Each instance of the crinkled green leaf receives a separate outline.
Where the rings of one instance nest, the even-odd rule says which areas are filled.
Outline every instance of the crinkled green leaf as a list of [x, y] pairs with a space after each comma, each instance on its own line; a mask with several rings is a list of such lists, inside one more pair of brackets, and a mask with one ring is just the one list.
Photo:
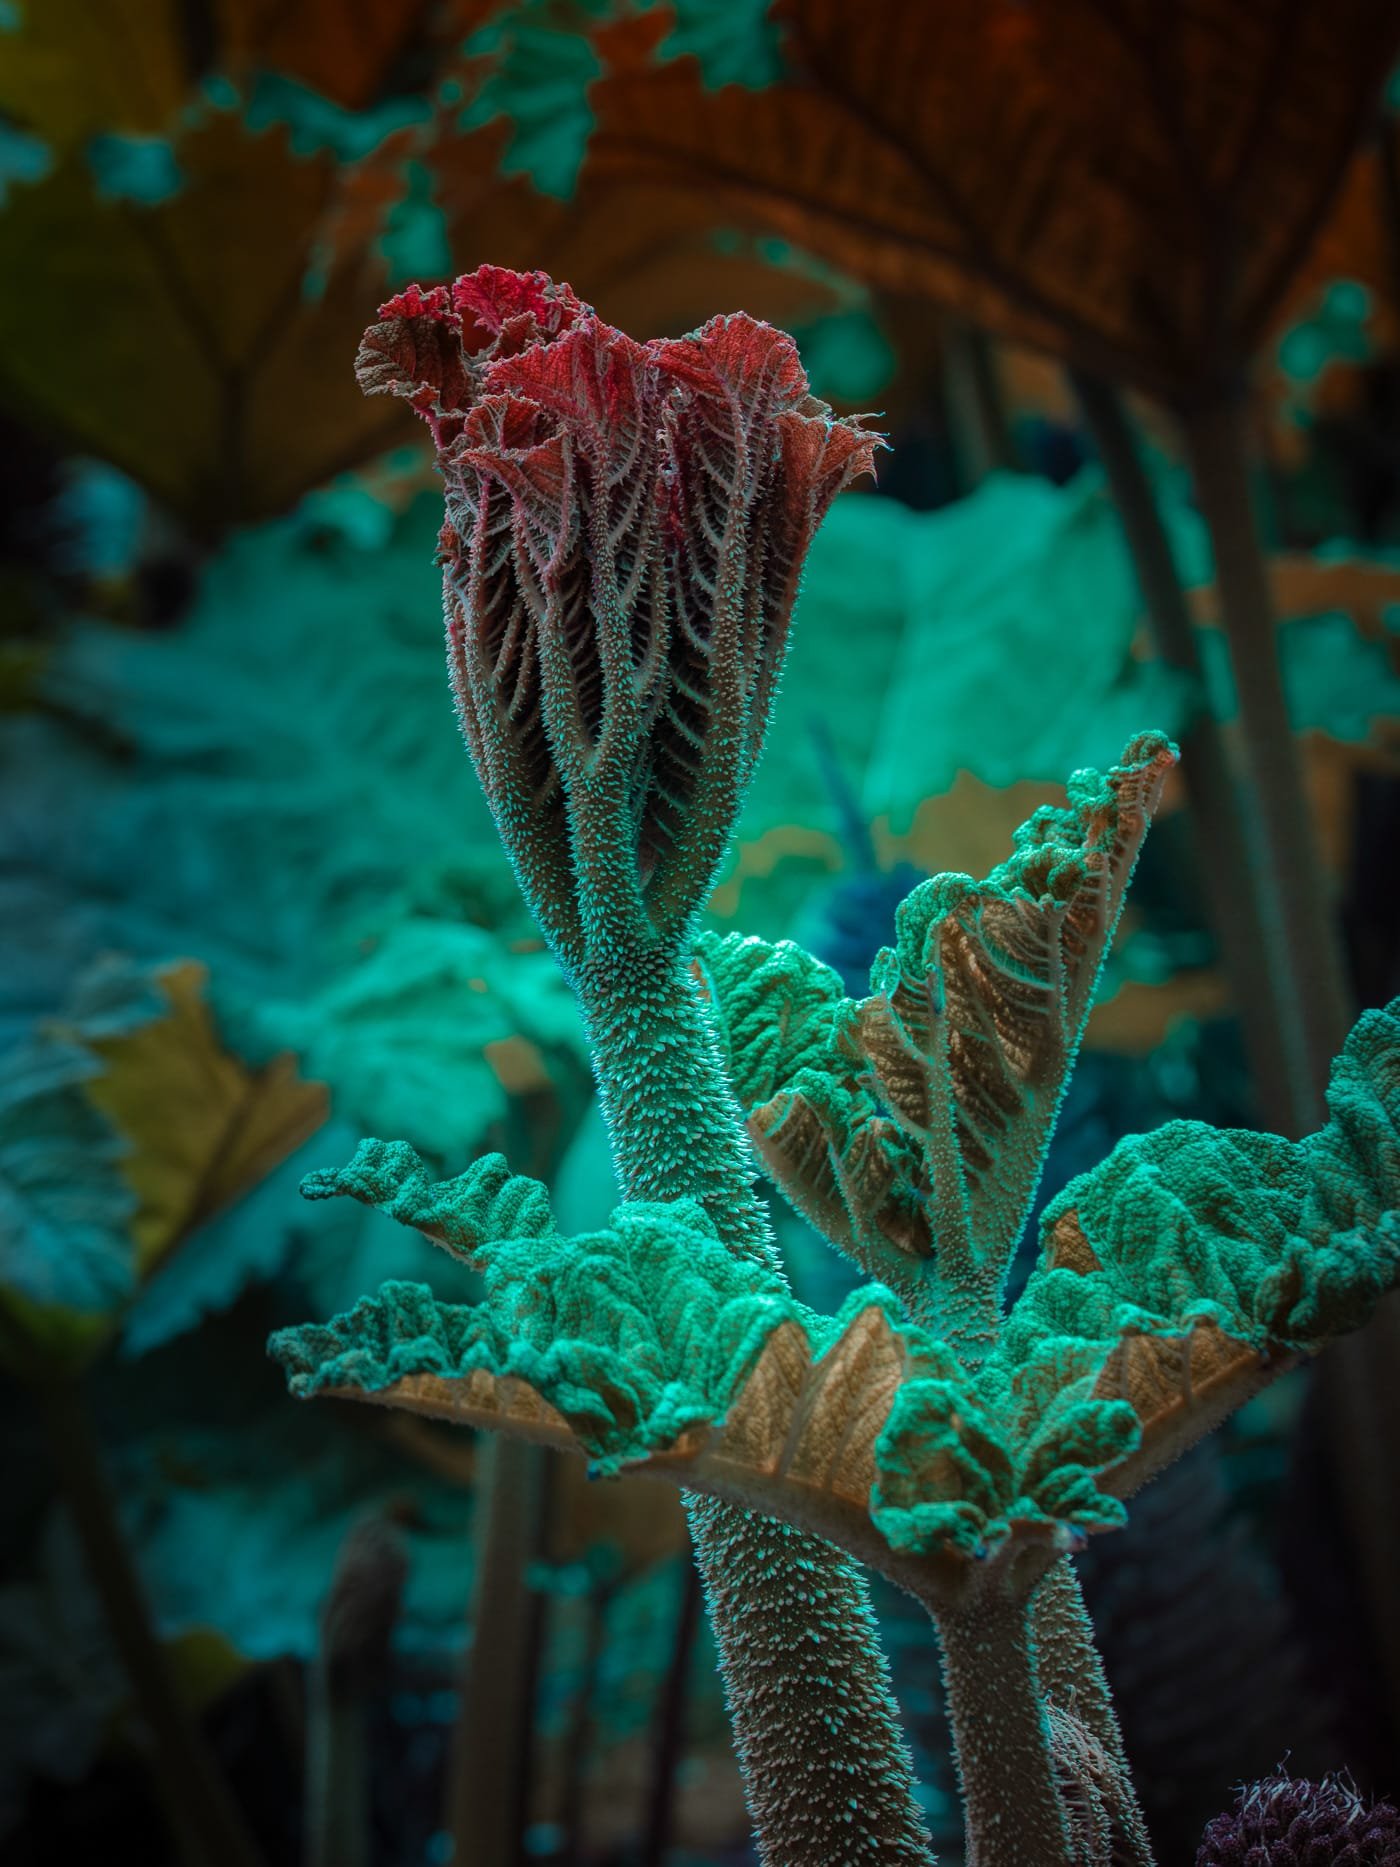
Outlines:
[[[488, 1156], [456, 1180], [435, 1185], [411, 1148], [366, 1142], [343, 1175], [314, 1175], [308, 1189], [315, 1197], [342, 1191], [377, 1205], [471, 1258], [483, 1274], [487, 1301], [476, 1307], [438, 1304], [426, 1286], [394, 1283], [324, 1330], [312, 1326], [274, 1338], [273, 1353], [288, 1366], [294, 1391], [304, 1395], [341, 1386], [374, 1393], [418, 1374], [466, 1382], [475, 1373], [522, 1382], [562, 1416], [600, 1470], [612, 1471], [675, 1443], [689, 1428], [717, 1420], [771, 1333], [794, 1309], [776, 1278], [756, 1275], [724, 1248], [703, 1208], [691, 1201], [625, 1204], [614, 1212], [610, 1229], [567, 1241], [558, 1236], [542, 1187], [508, 1172], [499, 1156]], [[503, 1235], [496, 1228], [510, 1222], [529, 1231]]]
[[972, 1380], [943, 1346], [904, 1321], [890, 1293], [872, 1285], [854, 1293], [835, 1318], [808, 1312], [770, 1271], [727, 1253], [702, 1208], [691, 1201], [622, 1204], [606, 1230], [566, 1240], [555, 1227], [543, 1189], [489, 1156], [457, 1179], [436, 1184], [418, 1157], [402, 1144], [364, 1143], [348, 1168], [312, 1176], [306, 1189], [315, 1198], [344, 1193], [376, 1206], [472, 1261], [482, 1270], [487, 1300], [475, 1306], [440, 1303], [423, 1284], [391, 1284], [330, 1324], [284, 1331], [271, 1345], [297, 1394], [355, 1393], [435, 1414], [477, 1420], [580, 1447], [600, 1473], [651, 1460], [696, 1489], [767, 1498], [771, 1508], [841, 1526], [858, 1543], [872, 1522], [896, 1555], [917, 1558], [991, 1553], [1018, 1528], [1060, 1548], [1078, 1534], [1118, 1518], [1092, 1480], [1138, 1434], [1131, 1408], [1048, 1390], [1032, 1408], [998, 1376]]
[[834, 1061], [833, 1032], [836, 1015], [845, 998], [840, 976], [793, 941], [768, 942], [753, 936], [704, 932], [694, 944], [695, 965], [709, 1003], [714, 1009], [730, 1081], [745, 1113], [766, 1102], [805, 1068], [831, 1067]]
[[792, 1202], [831, 1242], [908, 1295], [920, 1320], [942, 1319], [955, 1284], [978, 1273], [995, 1290], [1020, 1232], [1137, 855], [1175, 750], [1160, 735], [1142, 734], [1108, 774], [1074, 773], [1067, 808], [1042, 807], [1015, 834], [1013, 854], [981, 883], [961, 874], [920, 881], [897, 910], [896, 943], [875, 960], [871, 995], [857, 1003], [843, 998], [838, 978], [791, 943], [701, 937], [697, 969], [716, 1012], [736, 1088], [760, 1157]]
[[1100, 1166], [1068, 1184], [1042, 1218], [1043, 1256], [1006, 1326], [1001, 1354], [1006, 1368], [1058, 1351], [1093, 1371], [1096, 1394], [1122, 1396], [1133, 1404], [1149, 1438], [1144, 1457], [1157, 1463], [1219, 1418], [1215, 1395], [1237, 1395], [1267, 1366], [1362, 1325], [1381, 1296], [1400, 1282], [1400, 999], [1359, 1019], [1332, 1071], [1327, 1127], [1299, 1143], [1250, 1131], [1220, 1131], [1198, 1122], [1176, 1122], [1120, 1142]]

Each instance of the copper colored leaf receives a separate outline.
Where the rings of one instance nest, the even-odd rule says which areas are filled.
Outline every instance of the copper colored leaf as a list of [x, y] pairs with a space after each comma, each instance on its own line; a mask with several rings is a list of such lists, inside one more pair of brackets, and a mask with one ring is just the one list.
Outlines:
[[10, 28], [0, 21], [0, 111], [63, 150], [101, 131], [154, 135], [167, 131], [192, 84], [191, 52], [183, 31], [184, 10], [176, 0], [23, 0], [18, 20]]
[[157, 207], [101, 199], [76, 155], [36, 186], [13, 189], [0, 225], [0, 267], [25, 288], [6, 293], [0, 311], [0, 397], [36, 424], [121, 467], [202, 534], [287, 509], [310, 487], [404, 438], [406, 425], [397, 411], [362, 401], [349, 367], [368, 303], [382, 290], [379, 267], [366, 243], [334, 252], [322, 293], [309, 292], [310, 261], [338, 183], [331, 157], [299, 158], [281, 128], [250, 136], [234, 114], [218, 113], [181, 139], [176, 151], [185, 186]]
[[1299, 7], [1293, 0], [1217, 0], [1188, 9], [1112, 0], [879, 0], [855, 9], [838, 0], [781, 0], [791, 78], [762, 92], [705, 89], [694, 60], [651, 64], [651, 22], [602, 41], [616, 68], [592, 93], [599, 127], [589, 153], [592, 174], [669, 181], [788, 237], [876, 287], [941, 300], [979, 324], [1172, 397], [1214, 385], [1251, 350], [1324, 212], [1400, 36], [1400, 16], [1383, 0], [1342, 0], [1338, 8]]
[[283, 1054], [255, 1070], [223, 1048], [203, 995], [205, 969], [186, 961], [161, 975], [158, 983], [170, 1007], [167, 1015], [112, 1037], [89, 1039], [87, 1045], [106, 1065], [85, 1092], [127, 1145], [121, 1171], [138, 1203], [131, 1223], [140, 1274], [148, 1278], [198, 1225], [235, 1202], [323, 1124], [328, 1108], [325, 1086], [300, 1080], [292, 1056]]

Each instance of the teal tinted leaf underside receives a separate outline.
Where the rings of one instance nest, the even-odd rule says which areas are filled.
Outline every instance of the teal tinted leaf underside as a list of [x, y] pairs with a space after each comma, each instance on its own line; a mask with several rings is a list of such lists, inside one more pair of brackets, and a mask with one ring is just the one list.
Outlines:
[[835, 1318], [807, 1311], [774, 1273], [729, 1254], [702, 1207], [691, 1201], [622, 1204], [608, 1227], [571, 1239], [558, 1232], [545, 1189], [489, 1155], [458, 1178], [438, 1183], [406, 1145], [365, 1142], [347, 1168], [313, 1175], [304, 1189], [315, 1198], [346, 1193], [418, 1229], [480, 1270], [487, 1295], [480, 1305], [441, 1304], [423, 1284], [393, 1283], [332, 1323], [283, 1331], [271, 1345], [297, 1394], [357, 1394], [577, 1447], [600, 1475], [648, 1465], [695, 1489], [730, 1496], [820, 1527], [883, 1566], [949, 1564], [1031, 1540], [1059, 1550], [1124, 1518], [1117, 1494], [1219, 1419], [1213, 1396], [1356, 1325], [1400, 1275], [1400, 1142], [1400, 1003], [1362, 1018], [1334, 1072], [1329, 1128], [1301, 1145], [1180, 1122], [1128, 1143], [1064, 1191], [1046, 1216], [1045, 1255], [986, 1364], [971, 1374], [945, 1345], [906, 1320], [888, 1289], [858, 1289]]

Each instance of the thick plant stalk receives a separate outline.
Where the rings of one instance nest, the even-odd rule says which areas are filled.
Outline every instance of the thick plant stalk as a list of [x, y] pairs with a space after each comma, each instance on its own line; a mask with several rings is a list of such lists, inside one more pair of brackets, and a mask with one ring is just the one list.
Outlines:
[[1258, 831], [1254, 857], [1272, 890], [1274, 907], [1265, 950], [1270, 973], [1297, 1008], [1297, 1024], [1283, 1030], [1294, 1136], [1319, 1128], [1324, 1118], [1322, 1099], [1333, 1057], [1339, 1052], [1349, 1023], [1345, 978], [1326, 874], [1320, 858], [1282, 683], [1271, 598], [1250, 500], [1241, 404], [1232, 396], [1186, 411], [1182, 419], [1198, 501], [1212, 540], [1218, 589], [1238, 698], [1240, 736], [1251, 815]]
[[[738, 312], [682, 339], [639, 343], [599, 321], [565, 284], [486, 266], [446, 287], [410, 288], [381, 308], [356, 361], [363, 389], [407, 398], [432, 429], [445, 484], [447, 517], [440, 539], [451, 675], [461, 724], [489, 805], [538, 925], [580, 997], [623, 1190], [635, 1201], [699, 1198], [731, 1251], [774, 1267], [775, 1250], [753, 1190], [745, 1131], [686, 967], [695, 919], [712, 885], [763, 741], [807, 546], [837, 491], [872, 468], [877, 438], [812, 398], [792, 339]], [[722, 1505], [694, 1505], [690, 1524], [712, 1609], [762, 1856], [777, 1867], [928, 1861], [927, 1839], [864, 1584], [854, 1564], [819, 1541]]]
[[1068, 1557], [1053, 1564], [1031, 1600], [1038, 1684], [1046, 1700], [1078, 1717], [1101, 1744], [1115, 1774], [1121, 1851], [1113, 1867], [1153, 1867], [1152, 1849], [1099, 1648], [1078, 1577]]
[[1211, 709], [1196, 634], [1168, 535], [1119, 391], [1106, 381], [1072, 370], [1071, 381], [1102, 464], [1135, 573], [1157, 653], [1163, 664], [1190, 679], [1196, 709], [1182, 740], [1182, 774], [1211, 925], [1218, 941], [1241, 1027], [1259, 1112], [1266, 1125], [1282, 1132], [1307, 1132], [1312, 1095], [1301, 1101], [1294, 1091], [1288, 1058], [1305, 1054], [1307, 1041], [1288, 975], [1279, 968], [1273, 929], [1277, 917], [1269, 877], [1262, 863], [1251, 860], [1250, 843], [1241, 814], [1246, 798], [1232, 775], [1223, 729]]
[[82, 1392], [74, 1381], [62, 1380], [37, 1385], [54, 1466], [77, 1532], [91, 1580], [151, 1740], [148, 1762], [185, 1857], [197, 1867], [262, 1867], [261, 1856], [197, 1726], [181, 1702], [165, 1651], [153, 1630], [143, 1591], [119, 1522]]
[[526, 1811], [533, 1712], [535, 1629], [540, 1604], [528, 1581], [528, 1568], [540, 1550], [549, 1454], [541, 1448], [496, 1435], [483, 1435], [479, 1448], [482, 1482], [478, 1503], [481, 1525], [472, 1608], [472, 1642], [463, 1663], [461, 1709], [454, 1735], [448, 1821], [456, 1867], [515, 1867]]
[[[914, 1795], [913, 1771], [864, 1579], [855, 1563], [812, 1535], [717, 1500], [691, 1496], [687, 1501], [691, 1534], [715, 1632], [760, 1858], [771, 1867], [852, 1867], [868, 1863], [929, 1863], [929, 1837]], [[620, 1185], [629, 1199], [699, 1198], [737, 1254], [775, 1261], [766, 1219], [754, 1194], [737, 1105], [722, 1068], [710, 1020], [677, 950], [621, 955], [614, 969], [589, 968], [578, 981]]]
[[1029, 1603], [988, 1590], [957, 1613], [941, 1612], [935, 1621], [943, 1657], [944, 1682], [967, 1821], [966, 1867], [1065, 1867], [1070, 1860], [1069, 1839], [1052, 1768], [1049, 1726], [1038, 1690]]

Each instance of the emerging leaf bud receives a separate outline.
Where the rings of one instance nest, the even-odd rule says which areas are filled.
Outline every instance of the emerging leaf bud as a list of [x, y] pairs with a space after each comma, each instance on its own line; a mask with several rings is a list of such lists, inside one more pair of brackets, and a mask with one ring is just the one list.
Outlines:
[[870, 467], [879, 438], [811, 396], [792, 338], [741, 313], [717, 318], [686, 338], [639, 343], [601, 321], [565, 284], [488, 266], [431, 292], [412, 287], [383, 307], [361, 348], [356, 370], [366, 392], [404, 396], [431, 426], [447, 497], [441, 544], [451, 674], [463, 729], [487, 798], [537, 917], [568, 967], [617, 939], [683, 937], [711, 882], [766, 730], [806, 548], [836, 493]]

